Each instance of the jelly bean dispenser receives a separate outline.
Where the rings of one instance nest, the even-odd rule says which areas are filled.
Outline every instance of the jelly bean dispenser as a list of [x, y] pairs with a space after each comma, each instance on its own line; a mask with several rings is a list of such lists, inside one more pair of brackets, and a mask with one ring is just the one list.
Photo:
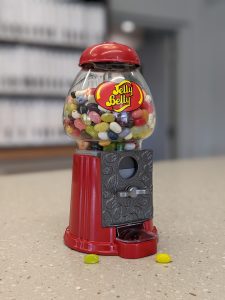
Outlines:
[[79, 64], [81, 68], [73, 83], [65, 102], [63, 119], [65, 131], [76, 143], [75, 153], [73, 155], [72, 185], [69, 227], [65, 231], [64, 239], [66, 246], [78, 251], [103, 255], [118, 255], [124, 258], [138, 258], [154, 254], [157, 250], [157, 231], [153, 223], [152, 182], [152, 173], [153, 155], [152, 150], [141, 150], [142, 140], [150, 136], [153, 132], [155, 125], [155, 109], [150, 91], [140, 71], [140, 60], [135, 50], [127, 46], [112, 42], [106, 42], [88, 48], [82, 53]]

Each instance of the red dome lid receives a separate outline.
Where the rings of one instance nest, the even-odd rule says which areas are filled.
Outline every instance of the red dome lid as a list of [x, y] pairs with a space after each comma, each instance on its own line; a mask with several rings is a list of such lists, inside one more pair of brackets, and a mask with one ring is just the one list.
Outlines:
[[97, 62], [113, 62], [128, 63], [138, 65], [140, 65], [140, 60], [138, 55], [134, 49], [125, 45], [113, 42], [105, 42], [103, 43], [91, 46], [84, 50], [80, 58], [79, 65], [81, 66], [88, 63]]

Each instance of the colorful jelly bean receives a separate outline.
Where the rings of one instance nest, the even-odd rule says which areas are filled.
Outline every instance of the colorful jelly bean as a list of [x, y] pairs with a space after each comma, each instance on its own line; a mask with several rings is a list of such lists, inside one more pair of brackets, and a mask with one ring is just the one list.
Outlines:
[[92, 135], [91, 137], [85, 130], [82, 130], [80, 134], [80, 137], [85, 140], [91, 140], [92, 139]]
[[166, 253], [158, 253], [157, 255], [156, 253], [155, 260], [158, 264], [159, 263], [166, 263], [164, 264], [172, 262], [172, 259], [170, 255]]
[[80, 135], [80, 130], [76, 128], [73, 128], [73, 131], [70, 135], [74, 137], [79, 137]]
[[150, 128], [153, 129], [154, 129], [156, 121], [156, 119], [154, 115], [152, 114], [149, 115], [149, 120], [148, 120]]
[[115, 120], [115, 116], [113, 114], [109, 113], [105, 113], [101, 115], [101, 120], [105, 122], [110, 123], [114, 121]]
[[149, 114], [147, 110], [146, 109], [142, 109], [143, 114], [142, 117], [142, 118], [146, 120], [146, 122], [147, 122], [149, 118]]
[[93, 126], [89, 125], [85, 128], [86, 131], [92, 138], [97, 139], [98, 139], [98, 134], [95, 130]]
[[138, 127], [134, 126], [131, 128], [131, 132], [132, 134], [134, 139], [140, 139], [141, 138], [141, 134], [143, 130], [141, 127]]
[[88, 99], [86, 97], [82, 96], [78, 96], [77, 98], [76, 96], [76, 102], [79, 104], [85, 104], [83, 103], [87, 102]]
[[128, 112], [123, 112], [121, 113], [116, 115], [116, 122], [120, 124], [122, 126], [126, 126], [128, 124], [130, 117], [130, 113]]
[[129, 140], [132, 139], [133, 135], [131, 131], [127, 136], [124, 137], [125, 140]]
[[74, 126], [80, 130], [81, 131], [85, 129], [86, 127], [86, 126], [82, 121], [81, 119], [75, 119], [74, 124]]
[[120, 125], [116, 122], [111, 122], [110, 125], [111, 132], [112, 131], [118, 134], [119, 133], [121, 133], [122, 129]]
[[148, 94], [145, 95], [145, 100], [149, 102], [153, 101], [152, 100], [152, 97]]
[[111, 151], [115, 150], [116, 145], [114, 144], [116, 143], [112, 143], [108, 145], [103, 147], [103, 151]]
[[73, 132], [74, 128], [73, 127], [68, 125], [68, 126], [65, 127], [65, 130], [68, 135], [71, 135]]
[[142, 108], [147, 110], [149, 112], [147, 113], [152, 113], [154, 111], [154, 107], [152, 102], [148, 101], [145, 100], [142, 104], [141, 107]]
[[116, 150], [119, 151], [123, 151], [124, 149], [124, 144], [122, 143], [117, 143], [116, 146]]
[[97, 150], [98, 151], [102, 150], [102, 146], [100, 145], [98, 144], [100, 143], [91, 143], [91, 150], [95, 150], [96, 151]]
[[124, 128], [119, 135], [120, 138], [124, 138], [125, 137], [131, 132], [129, 128]]
[[109, 129], [108, 134], [109, 139], [113, 140], [117, 140], [119, 136], [118, 135], [118, 134], [111, 130], [110, 131]]
[[144, 97], [145, 100], [147, 94], [143, 88], [142, 90]]
[[72, 91], [71, 94], [71, 96], [74, 100], [76, 98], [75, 91]]
[[87, 113], [88, 109], [87, 110], [87, 106], [83, 105], [81, 105], [78, 107], [78, 111], [80, 114], [84, 114]]
[[67, 96], [66, 102], [70, 104], [73, 103], [74, 103], [74, 99], [73, 99], [72, 95], [68, 95], [70, 96]]
[[93, 111], [92, 111], [88, 113], [88, 115], [92, 122], [95, 122], [93, 123], [97, 124], [101, 122], [101, 118], [99, 114], [97, 112]]
[[99, 145], [104, 147], [110, 145], [111, 143], [112, 142], [107, 140], [105, 141], [99, 141]]
[[104, 140], [108, 140], [109, 138], [107, 132], [99, 132], [98, 135], [99, 139]]
[[82, 120], [85, 125], [91, 125], [92, 121], [88, 115], [86, 114], [82, 114], [81, 117]]
[[68, 103], [65, 105], [65, 109], [68, 113], [70, 115], [73, 113], [71, 112], [77, 109], [77, 105], [74, 103]]
[[151, 135], [153, 131], [153, 130], [150, 126], [146, 125], [142, 127], [146, 128], [145, 129], [143, 133], [142, 138], [145, 138]]
[[66, 118], [66, 120], [65, 118], [63, 122], [64, 126], [68, 126], [68, 125], [73, 127], [74, 125], [74, 121], [69, 118]]
[[146, 124], [146, 120], [143, 118], [138, 118], [140, 119], [135, 119], [134, 122], [135, 126], [142, 126]]
[[134, 124], [134, 121], [131, 116], [128, 120], [126, 127], [127, 127], [131, 128]]
[[75, 110], [73, 111], [72, 112], [72, 117], [75, 119], [81, 118], [81, 114], [76, 110]]
[[98, 113], [99, 113], [98, 105], [95, 103], [89, 103], [88, 102], [87, 107], [89, 111], [94, 111]]
[[95, 125], [94, 127], [95, 131], [100, 132], [104, 132], [108, 130], [109, 128], [109, 124], [105, 122], [101, 122], [101, 123]]
[[63, 113], [64, 119], [68, 119], [70, 116], [68, 112], [68, 110], [67, 112], [65, 108], [64, 107], [64, 112]]
[[132, 130], [133, 138], [136, 139], [142, 139], [147, 137], [152, 133], [152, 129], [147, 125], [145, 125], [143, 126], [138, 127], [136, 126], [132, 127], [131, 132]]
[[134, 119], [138, 119], [142, 117], [143, 115], [143, 111], [140, 109], [136, 109], [138, 110], [134, 110], [131, 115], [132, 115], [133, 120]]
[[83, 141], [82, 140], [78, 142], [78, 149], [81, 150], [85, 150], [89, 148], [90, 144], [89, 142]]
[[126, 143], [124, 147], [125, 150], [134, 150], [136, 148], [136, 144], [134, 143]]

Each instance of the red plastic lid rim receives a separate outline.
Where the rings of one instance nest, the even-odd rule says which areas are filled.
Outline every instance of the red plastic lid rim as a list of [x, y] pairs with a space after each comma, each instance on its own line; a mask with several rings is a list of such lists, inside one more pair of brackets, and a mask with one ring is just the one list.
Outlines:
[[134, 49], [128, 46], [121, 44], [113, 42], [105, 42], [103, 43], [91, 46], [84, 50], [80, 58], [79, 65], [80, 66], [90, 63], [105, 62], [125, 63], [132, 64], [139, 66], [140, 66], [140, 59], [138, 55]]

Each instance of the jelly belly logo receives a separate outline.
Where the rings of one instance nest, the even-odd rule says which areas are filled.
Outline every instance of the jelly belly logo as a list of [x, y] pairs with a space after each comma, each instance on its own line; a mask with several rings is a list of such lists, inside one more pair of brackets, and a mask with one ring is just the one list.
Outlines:
[[105, 82], [101, 84], [96, 88], [95, 95], [96, 102], [102, 107], [108, 110], [117, 112], [128, 111], [126, 112], [135, 110], [140, 107], [143, 101], [143, 93], [141, 87], [137, 83], [126, 80], [124, 80], [117, 84], [112, 82]]

